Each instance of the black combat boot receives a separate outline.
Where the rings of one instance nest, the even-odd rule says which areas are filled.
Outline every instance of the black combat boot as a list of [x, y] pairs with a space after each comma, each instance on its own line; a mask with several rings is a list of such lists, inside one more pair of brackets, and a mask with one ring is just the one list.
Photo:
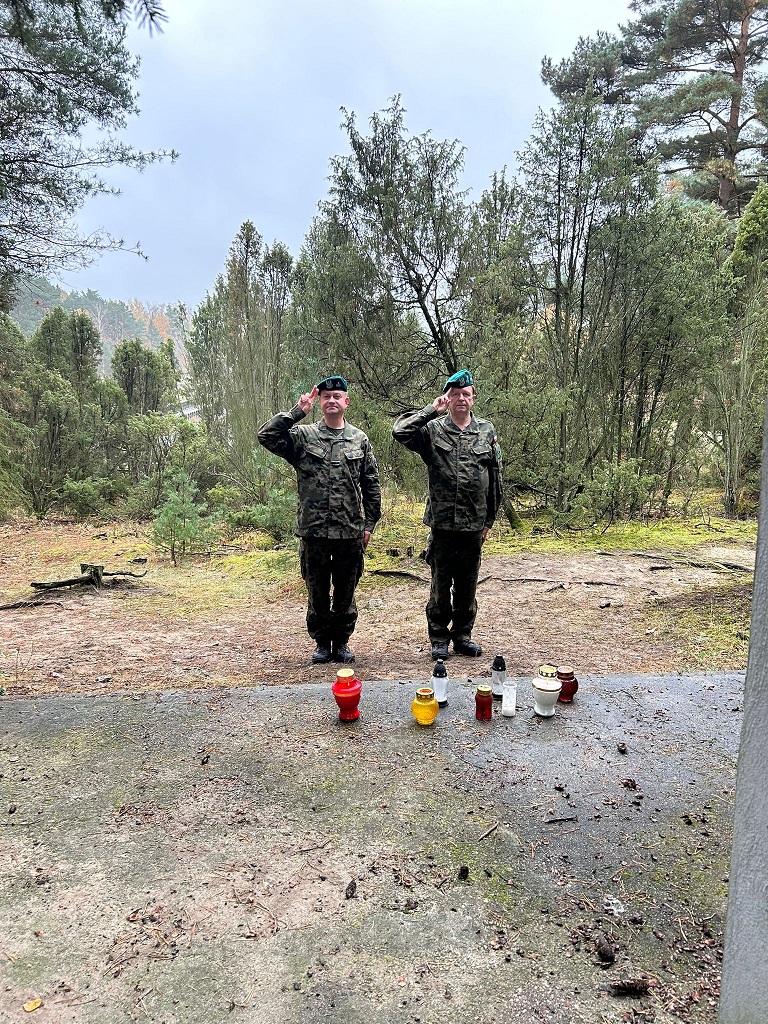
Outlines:
[[331, 659], [331, 654], [330, 645], [324, 641], [317, 641], [317, 645], [311, 657], [311, 664], [323, 664], [328, 663]]
[[470, 657], [478, 657], [482, 655], [482, 647], [468, 638], [455, 638], [453, 642], [454, 653]]
[[439, 659], [446, 660], [450, 657], [449, 650], [449, 644], [448, 640], [438, 640], [440, 639], [431, 641], [431, 656], [434, 661]]
[[355, 656], [349, 647], [346, 641], [334, 641], [332, 647], [333, 657], [335, 661], [347, 664], [355, 661]]

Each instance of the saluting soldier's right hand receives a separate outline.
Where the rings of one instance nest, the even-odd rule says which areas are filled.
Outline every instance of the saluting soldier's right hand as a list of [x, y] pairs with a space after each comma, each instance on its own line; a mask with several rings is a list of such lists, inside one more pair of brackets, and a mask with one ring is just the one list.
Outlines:
[[447, 394], [442, 394], [436, 398], [433, 403], [433, 406], [437, 412], [443, 412], [448, 408], [449, 404], [449, 399]]
[[317, 386], [313, 386], [311, 391], [301, 396], [298, 401], [298, 404], [304, 413], [308, 413], [312, 407], [318, 394]]

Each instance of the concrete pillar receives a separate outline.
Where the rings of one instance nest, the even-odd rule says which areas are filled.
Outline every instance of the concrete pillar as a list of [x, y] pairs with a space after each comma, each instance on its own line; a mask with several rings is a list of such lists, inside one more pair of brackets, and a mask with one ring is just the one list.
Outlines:
[[718, 1024], [761, 1024], [768, 1021], [768, 406], [763, 437], [761, 499], [760, 503], [757, 552], [743, 718], [736, 781], [734, 838], [732, 851], [725, 939], [725, 954]]

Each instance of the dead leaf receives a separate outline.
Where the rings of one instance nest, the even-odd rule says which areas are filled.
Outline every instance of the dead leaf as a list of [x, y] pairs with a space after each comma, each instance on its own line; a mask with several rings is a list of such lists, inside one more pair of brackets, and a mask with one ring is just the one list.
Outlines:
[[639, 997], [647, 994], [650, 988], [650, 979], [644, 976], [640, 976], [635, 978], [622, 978], [610, 983], [606, 988], [613, 996], [624, 996]]
[[23, 1004], [24, 1011], [28, 1012], [32, 1012], [39, 1008], [43, 1005], [41, 999], [37, 998], [29, 1001]]

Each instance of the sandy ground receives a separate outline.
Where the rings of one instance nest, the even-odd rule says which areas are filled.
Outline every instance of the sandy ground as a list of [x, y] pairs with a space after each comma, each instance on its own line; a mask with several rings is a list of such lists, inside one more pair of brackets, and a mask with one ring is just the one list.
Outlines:
[[[158, 570], [150, 556], [142, 579], [123, 577], [107, 580], [102, 590], [82, 587], [45, 594], [46, 604], [0, 611], [0, 672], [7, 694], [102, 692], [220, 685], [284, 684], [327, 680], [334, 667], [309, 665], [313, 645], [304, 629], [305, 606], [300, 584], [280, 591], [254, 583], [252, 594], [215, 612], [198, 610], [188, 599], [183, 609], [173, 609], [173, 573]], [[721, 563], [754, 567], [754, 549], [708, 546], [681, 558], [614, 552], [562, 555], [495, 556], [484, 559], [478, 591], [479, 613], [473, 638], [485, 648], [482, 659], [453, 658], [451, 672], [466, 676], [487, 674], [494, 653], [504, 653], [510, 674], [528, 676], [540, 663], [571, 664], [578, 673], [653, 672], [688, 669], [678, 639], [648, 622], [654, 603], [671, 598], [705, 599], [712, 589], [737, 579], [748, 593], [752, 574], [725, 567]], [[350, 646], [356, 651], [358, 676], [369, 679], [424, 678], [432, 672], [423, 611], [428, 595], [428, 568], [417, 559], [403, 559], [394, 574], [380, 575], [369, 567], [358, 590], [359, 622]], [[60, 578], [62, 563], [41, 562], [41, 548], [53, 541], [50, 529], [38, 538], [27, 535], [19, 547], [19, 535], [6, 528], [0, 564], [4, 582], [2, 601], [30, 598], [29, 580]], [[110, 568], [137, 569], [125, 558], [108, 558]], [[163, 597], [166, 611], [154, 614], [151, 603]], [[71, 550], [77, 539], [71, 535], [61, 540]], [[744, 664], [720, 664], [721, 668], [740, 669]]]

